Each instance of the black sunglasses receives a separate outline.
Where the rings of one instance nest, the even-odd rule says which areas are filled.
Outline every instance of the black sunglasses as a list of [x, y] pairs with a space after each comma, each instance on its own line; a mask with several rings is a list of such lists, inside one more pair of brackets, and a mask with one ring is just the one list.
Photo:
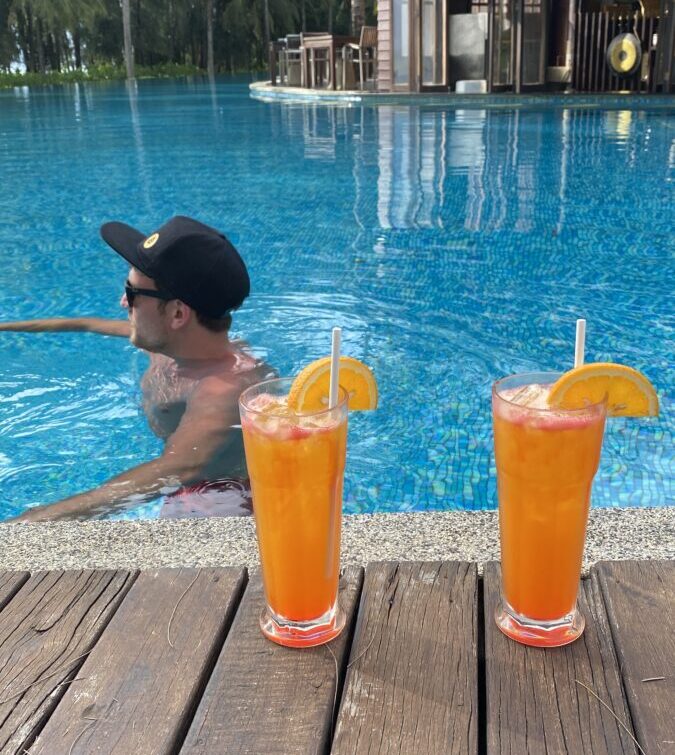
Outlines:
[[135, 287], [127, 280], [125, 284], [125, 294], [129, 308], [133, 308], [135, 297], [139, 295], [155, 298], [166, 301], [168, 301], [177, 298], [168, 293], [160, 291]]

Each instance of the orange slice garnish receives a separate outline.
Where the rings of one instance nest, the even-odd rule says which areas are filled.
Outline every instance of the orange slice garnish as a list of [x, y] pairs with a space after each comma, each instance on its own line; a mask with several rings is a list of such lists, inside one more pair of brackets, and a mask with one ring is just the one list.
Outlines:
[[628, 366], [612, 363], [591, 363], [571, 370], [562, 375], [552, 387], [548, 399], [549, 405], [566, 409], [576, 409], [600, 402], [607, 395], [607, 416], [641, 417], [658, 415], [659, 407], [658, 397], [654, 387], [647, 377], [638, 371]]
[[[331, 357], [324, 357], [311, 363], [300, 372], [293, 382], [288, 397], [288, 407], [297, 412], [305, 412], [320, 411], [328, 407]], [[342, 356], [340, 360], [339, 385], [346, 390], [349, 396], [348, 406], [350, 410], [374, 410], [378, 405], [378, 389], [373, 373], [367, 365], [352, 357]]]

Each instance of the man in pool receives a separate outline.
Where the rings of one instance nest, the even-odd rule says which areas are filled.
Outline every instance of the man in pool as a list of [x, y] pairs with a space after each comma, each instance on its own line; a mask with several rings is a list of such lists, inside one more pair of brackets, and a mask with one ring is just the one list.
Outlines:
[[150, 353], [150, 365], [141, 382], [143, 407], [152, 430], [166, 442], [161, 456], [128, 470], [95, 488], [52, 504], [32, 508], [13, 521], [93, 518], [165, 495], [161, 516], [245, 515], [251, 510], [237, 399], [244, 388], [271, 375], [269, 367], [249, 354], [241, 344], [227, 339], [232, 314], [249, 294], [250, 284], [245, 264], [232, 244], [218, 231], [190, 218], [177, 216], [148, 236], [121, 222], [105, 223], [101, 228], [101, 236], [131, 266], [120, 305], [128, 309], [128, 321], [97, 318], [50, 319], [0, 324], [0, 330], [47, 331], [85, 331], [127, 337], [137, 347]]

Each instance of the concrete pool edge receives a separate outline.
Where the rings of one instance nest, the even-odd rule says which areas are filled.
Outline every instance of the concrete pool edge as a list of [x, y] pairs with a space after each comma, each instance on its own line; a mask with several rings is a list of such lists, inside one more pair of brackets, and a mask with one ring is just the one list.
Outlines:
[[[212, 518], [206, 519], [63, 522], [24, 524], [5, 524], [0, 527], [0, 569], [34, 571], [47, 569], [201, 567], [236, 565], [255, 567], [258, 563], [253, 519], [249, 518]], [[354, 515], [344, 516], [342, 565], [363, 565], [371, 561], [396, 560], [466, 560], [481, 563], [499, 559], [497, 511], [487, 512], [432, 512]], [[675, 506], [657, 508], [595, 509], [591, 512], [584, 557], [584, 571], [599, 560], [650, 559], [675, 559]]]
[[451, 109], [535, 107], [545, 107], [554, 109], [567, 108], [616, 109], [623, 110], [664, 109], [669, 110], [675, 108], [675, 95], [658, 93], [650, 94], [624, 93], [536, 93], [524, 94], [503, 93], [459, 94], [451, 92], [439, 93], [400, 93], [347, 90], [325, 90], [273, 85], [268, 81], [257, 81], [248, 85], [251, 98], [264, 102], [277, 102], [317, 104], [368, 105], [439, 105]]

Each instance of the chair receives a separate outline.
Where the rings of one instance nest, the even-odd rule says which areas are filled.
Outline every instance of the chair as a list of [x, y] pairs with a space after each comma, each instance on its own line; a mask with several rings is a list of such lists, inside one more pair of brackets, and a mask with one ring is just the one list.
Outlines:
[[328, 57], [327, 53], [320, 57], [315, 50], [307, 50], [305, 46], [305, 40], [312, 38], [330, 37], [329, 32], [303, 32], [300, 34], [301, 84], [302, 88], [314, 88], [315, 84], [315, 63], [327, 66], [328, 62]]
[[343, 48], [343, 70], [342, 83], [343, 89], [346, 89], [347, 78], [346, 74], [347, 68], [347, 64], [349, 61], [353, 64], [359, 63], [359, 89], [364, 90], [364, 84], [367, 80], [369, 69], [374, 82], [377, 51], [377, 27], [367, 26], [362, 26], [358, 44], [354, 43], [348, 43]]
[[285, 85], [291, 87], [297, 87], [302, 86], [302, 61], [301, 38], [301, 34], [288, 34], [285, 39], [286, 44], [284, 53]]
[[[270, 82], [273, 87], [278, 84], [283, 85], [285, 78], [285, 51], [286, 43], [285, 39], [278, 39], [275, 41], [271, 41], [269, 45], [268, 60], [268, 64], [270, 75]], [[278, 69], [278, 80], [277, 77], [277, 67]]]

